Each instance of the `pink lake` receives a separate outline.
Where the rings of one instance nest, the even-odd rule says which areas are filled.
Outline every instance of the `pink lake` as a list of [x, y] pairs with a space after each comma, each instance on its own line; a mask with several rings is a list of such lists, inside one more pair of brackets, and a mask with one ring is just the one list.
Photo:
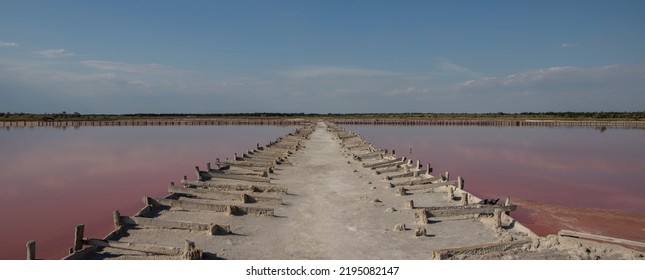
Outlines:
[[26, 241], [34, 239], [37, 245], [36, 254], [39, 259], [59, 259], [66, 255], [73, 242], [75, 224], [85, 224], [86, 236], [101, 238], [112, 230], [111, 212], [118, 209], [125, 215], [132, 215], [143, 207], [142, 196], [162, 197], [166, 195], [169, 182], [178, 182], [184, 174], [194, 178], [194, 167], [198, 165], [204, 168], [207, 162], [220, 158], [232, 157], [234, 152], [242, 153], [255, 147], [257, 143], [264, 144], [296, 129], [293, 127], [262, 126], [139, 126], [132, 127], [28, 128], [14, 128], [0, 130], [0, 249], [0, 259], [26, 259]]
[[[172, 181], [178, 182], [183, 175], [193, 176], [195, 165], [205, 167], [206, 162], [232, 157], [234, 152], [240, 153], [292, 131], [296, 127], [258, 126], [140, 126], [132, 127], [28, 128], [14, 128], [0, 131], [0, 259], [25, 259], [27, 240], [37, 240], [37, 258], [58, 259], [64, 256], [73, 242], [74, 225], [86, 224], [86, 236], [103, 237], [112, 229], [111, 211], [118, 209], [125, 215], [135, 214], [143, 205], [141, 199], [145, 194], [154, 197], [166, 196], [168, 183]], [[523, 127], [372, 126], [344, 126], [349, 130], [360, 133], [378, 147], [396, 150], [399, 155], [431, 163], [436, 173], [450, 171], [451, 177], [463, 176], [467, 190], [482, 198], [510, 197], [521, 207], [512, 215], [539, 234], [553, 233], [564, 228], [645, 241], [645, 130], [611, 129], [602, 131], [591, 129]]]
[[563, 228], [641, 241], [645, 241], [645, 129], [615, 129], [599, 130], [587, 128], [508, 127], [438, 126], [343, 126], [349, 130], [359, 133], [376, 146], [381, 148], [394, 149], [398, 155], [420, 160], [424, 165], [430, 162], [435, 174], [449, 171], [451, 178], [462, 176], [465, 180], [465, 189], [481, 198], [504, 198], [508, 196], [521, 207], [511, 215], [540, 235], [553, 234]]

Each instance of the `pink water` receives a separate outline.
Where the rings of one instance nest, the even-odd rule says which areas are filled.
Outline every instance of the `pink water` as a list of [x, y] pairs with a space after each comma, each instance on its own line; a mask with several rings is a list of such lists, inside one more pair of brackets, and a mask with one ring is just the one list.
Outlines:
[[[77, 129], [27, 128], [0, 130], [0, 259], [24, 259], [26, 255], [25, 243], [29, 240], [37, 240], [37, 258], [60, 259], [72, 245], [75, 224], [86, 224], [86, 236], [102, 237], [112, 229], [111, 211], [118, 209], [125, 215], [135, 214], [143, 205], [140, 199], [145, 195], [162, 198], [170, 181], [178, 182], [183, 175], [194, 176], [194, 165], [205, 167], [206, 162], [240, 153], [292, 131], [295, 127], [255, 126], [157, 126], [153, 127], [82, 127]], [[609, 129], [603, 132], [594, 129], [487, 127], [384, 126], [346, 126], [350, 130], [360, 133], [377, 146], [396, 150], [397, 154], [431, 163], [436, 173], [450, 171], [451, 177], [464, 176], [467, 190], [482, 198], [510, 197], [521, 206], [513, 215], [539, 234], [553, 233], [562, 227], [645, 241], [645, 130]]]
[[[554, 233], [563, 228], [590, 231], [645, 241], [645, 130], [627, 129], [609, 129], [604, 131], [586, 128], [506, 127], [423, 126], [344, 126], [349, 130], [362, 134], [366, 139], [378, 147], [394, 149], [398, 155], [420, 160], [424, 165], [429, 162], [434, 169], [434, 174], [450, 171], [451, 179], [461, 175], [465, 180], [465, 189], [481, 198], [504, 198], [509, 196], [520, 205], [519, 210], [512, 215], [539, 234]], [[615, 219], [630, 219], [620, 223]]]
[[26, 259], [26, 241], [34, 239], [37, 245], [36, 256], [42, 259], [57, 259], [66, 255], [73, 242], [75, 224], [85, 224], [85, 236], [101, 238], [112, 230], [111, 211], [119, 209], [123, 215], [133, 215], [144, 206], [140, 199], [145, 195], [161, 197], [166, 195], [169, 182], [178, 182], [184, 174], [194, 179], [194, 167], [198, 165], [205, 169], [206, 162], [233, 156], [234, 152], [242, 153], [255, 147], [257, 143], [264, 144], [295, 129], [295, 127], [255, 126], [152, 126], [148, 127], [86, 127], [61, 129], [57, 128], [15, 128], [0, 131], [0, 259]]

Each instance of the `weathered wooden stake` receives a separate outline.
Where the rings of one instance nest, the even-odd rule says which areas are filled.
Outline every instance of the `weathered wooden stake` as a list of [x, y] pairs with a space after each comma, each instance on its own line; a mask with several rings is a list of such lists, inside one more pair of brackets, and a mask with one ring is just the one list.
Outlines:
[[420, 160], [417, 160], [416, 163], [416, 167], [415, 165], [416, 170], [420, 170], [421, 167]]
[[35, 260], [36, 258], [36, 241], [34, 240], [29, 240], [26, 245], [27, 249], [27, 260]]
[[452, 186], [448, 186], [448, 197], [450, 201], [453, 201], [454, 199], [454, 190]]
[[201, 180], [201, 176], [199, 166], [195, 166], [196, 173], [196, 177], [198, 181]]
[[208, 162], [206, 163], [207, 169], [205, 170], [210, 171], [211, 169], [211, 162]]
[[426, 229], [423, 227], [417, 227], [417, 229], [415, 231], [415, 236], [419, 237], [423, 237], [426, 236]]
[[[511, 205], [511, 201], [510, 196], [507, 196], [507, 197], [505, 201], [504, 206], [509, 206]], [[510, 215], [510, 211], [506, 211], [505, 213], [506, 215]]]
[[417, 224], [425, 225], [428, 224], [428, 218], [427, 213], [425, 209], [418, 209], [416, 213], [415, 212], [415, 216], [417, 219]]
[[465, 189], [464, 188], [464, 181], [462, 177], [458, 176], [457, 181], [458, 186], [457, 187], [461, 190]]
[[426, 167], [426, 174], [429, 175], [430, 175], [433, 170], [431, 167], [431, 165], [429, 162]]
[[244, 193], [243, 193], [241, 194], [240, 195], [240, 199], [242, 203], [249, 203], [251, 199], [249, 198], [251, 197]]
[[444, 176], [446, 181], [449, 181], [450, 179], [449, 173], [450, 172], [446, 171]]
[[82, 224], [77, 224], [75, 228], [75, 235], [73, 251], [78, 251], [82, 249], [83, 247], [84, 229], [84, 225]]
[[469, 200], [469, 194], [464, 192], [462, 194], [462, 205], [466, 206], [467, 204], [468, 206]]
[[495, 209], [494, 214], [495, 227], [497, 228], [501, 228], [502, 224], [501, 219], [501, 212], [503, 212], [499, 209]]
[[406, 188], [402, 187], [397, 187], [395, 193], [397, 194], [395, 195], [403, 196], [407, 195], [407, 191]]
[[409, 201], [405, 201], [404, 206], [404, 208], [409, 209], [414, 209], [414, 201], [412, 200], [407, 200]]
[[115, 231], [120, 231], [122, 228], [123, 224], [121, 220], [120, 210], [115, 210], [113, 213], [113, 219], [114, 223]]

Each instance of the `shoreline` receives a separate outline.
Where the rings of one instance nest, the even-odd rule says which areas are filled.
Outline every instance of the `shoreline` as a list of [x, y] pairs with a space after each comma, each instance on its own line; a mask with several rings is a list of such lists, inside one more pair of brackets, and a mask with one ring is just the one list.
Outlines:
[[[505, 127], [580, 127], [600, 129], [617, 128], [645, 129], [645, 121], [605, 120], [572, 120], [548, 119], [431, 119], [384, 118], [321, 118], [319, 119], [342, 125], [371, 125], [378, 126], [382, 125], [438, 126], [482, 126]], [[311, 121], [303, 118], [185, 118], [151, 118], [146, 119], [100, 120], [66, 120], [44, 121], [0, 121], [0, 128], [23, 127], [59, 127], [104, 126], [194, 126], [204, 125], [208, 126], [223, 125], [264, 125], [295, 126], [304, 125]]]

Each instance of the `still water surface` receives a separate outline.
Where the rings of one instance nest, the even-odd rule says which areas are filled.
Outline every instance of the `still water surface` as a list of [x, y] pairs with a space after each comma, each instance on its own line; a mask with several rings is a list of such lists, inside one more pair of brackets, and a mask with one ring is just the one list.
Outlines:
[[0, 131], [0, 259], [24, 259], [26, 255], [26, 242], [32, 239], [37, 241], [36, 257], [44, 259], [56, 259], [64, 256], [73, 243], [74, 228], [76, 224], [85, 224], [85, 236], [101, 238], [112, 230], [111, 212], [118, 209], [124, 215], [133, 215], [143, 207], [142, 196], [161, 197], [167, 195], [167, 187], [171, 181], [178, 182], [184, 174], [194, 179], [194, 167], [199, 165], [203, 170], [207, 162], [232, 157], [234, 152], [242, 153], [255, 147], [257, 143], [264, 144], [295, 129], [296, 127], [256, 126], [139, 126], [135, 127], [86, 127], [61, 129], [57, 128], [14, 128]]
[[540, 235], [555, 233], [561, 229], [569, 229], [645, 241], [645, 130], [635, 129], [617, 129], [599, 130], [588, 128], [510, 127], [422, 126], [344, 126], [349, 130], [359, 133], [376, 146], [395, 150], [398, 155], [421, 160], [422, 164], [431, 163], [435, 175], [449, 170], [451, 178], [462, 176], [465, 180], [465, 189], [481, 198], [504, 198], [508, 196], [521, 207], [511, 215]]
[[[143, 206], [141, 199], [144, 195], [159, 197], [166, 196], [169, 181], [178, 182], [183, 175], [194, 176], [194, 166], [205, 168], [206, 162], [233, 156], [233, 152], [240, 153], [292, 131], [295, 127], [257, 126], [153, 126], [149, 127], [88, 127], [60, 129], [54, 128], [14, 128], [0, 132], [0, 259], [22, 259], [26, 257], [25, 243], [31, 239], [37, 240], [37, 257], [45, 259], [62, 258], [73, 243], [74, 226], [81, 223], [86, 225], [86, 236], [102, 237], [112, 229], [111, 211], [118, 209], [125, 215], [133, 215]], [[482, 198], [501, 198], [509, 196], [521, 206], [514, 216], [539, 234], [553, 233], [562, 228], [574, 229], [645, 241], [645, 130], [610, 129], [603, 132], [592, 129], [521, 127], [365, 126], [344, 126], [349, 130], [360, 133], [377, 147], [395, 149], [399, 155], [431, 163], [435, 173], [449, 171], [452, 177], [464, 176], [467, 190]]]

